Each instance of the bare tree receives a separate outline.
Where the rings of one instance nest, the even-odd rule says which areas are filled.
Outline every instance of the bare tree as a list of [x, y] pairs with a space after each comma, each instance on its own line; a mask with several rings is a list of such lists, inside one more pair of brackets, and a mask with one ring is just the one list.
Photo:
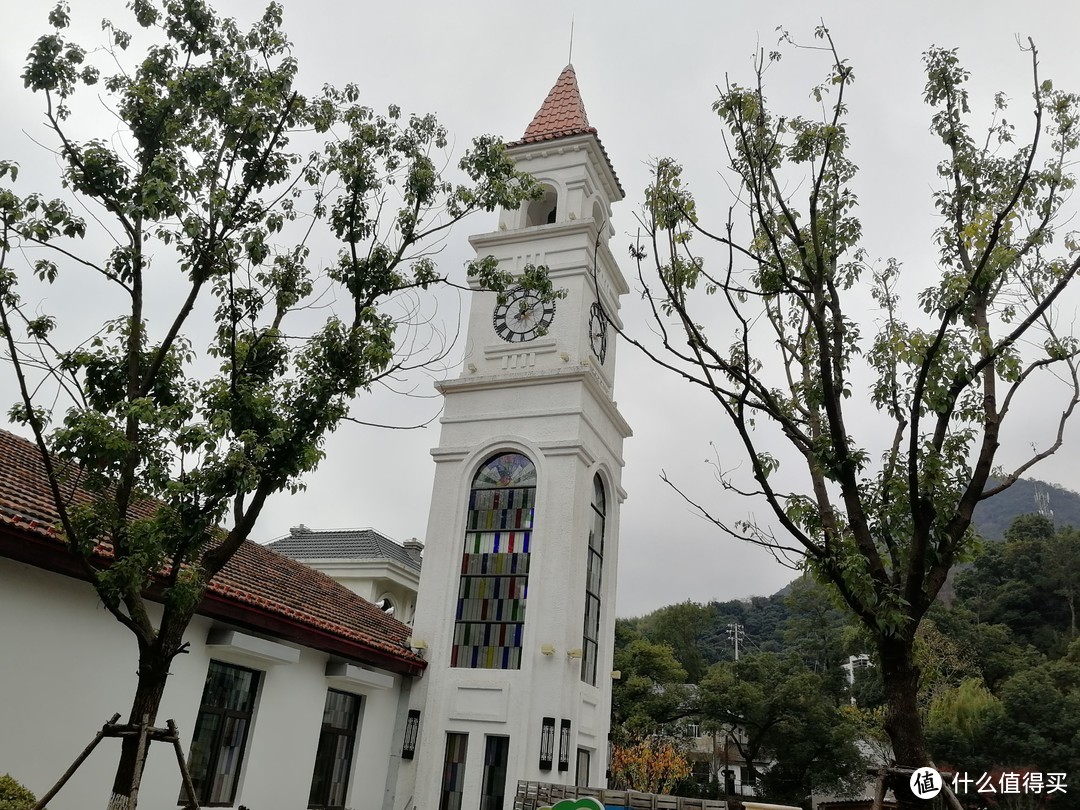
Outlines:
[[[852, 67], [838, 55], [827, 29], [820, 27], [816, 49], [830, 62], [826, 80], [812, 91], [822, 110], [821, 118], [786, 117], [769, 107], [764, 75], [780, 53], [758, 55], [753, 86], [726, 85], [714, 107], [724, 125], [734, 198], [726, 224], [714, 229], [701, 222], [676, 161], [657, 161], [642, 217], [642, 236], [632, 249], [659, 340], [634, 340], [654, 361], [709, 393], [735, 429], [754, 484], [721, 474], [725, 487], [767, 504], [770, 522], [726, 522], [699, 505], [723, 530], [814, 572], [833, 585], [874, 639], [888, 698], [886, 726], [897, 764], [890, 783], [911, 802], [903, 771], [929, 763], [916, 697], [919, 673], [912, 655], [916, 631], [954, 564], [973, 548], [972, 511], [1062, 446], [1064, 428], [1078, 401], [1077, 341], [1056, 328], [1054, 307], [1080, 268], [1077, 246], [1071, 234], [1055, 242], [1065, 199], [1074, 182], [1067, 172], [1077, 144], [1077, 99], [1040, 78], [1037, 49], [1030, 43], [1033, 124], [1027, 142], [1017, 143], [1000, 93], [986, 139], [979, 143], [971, 129], [965, 71], [953, 50], [933, 48], [924, 55], [932, 130], [945, 146], [933, 203], [938, 212], [936, 281], [918, 296], [918, 309], [901, 305], [901, 263], [891, 259], [876, 266], [867, 263], [852, 184], [857, 171], [849, 156], [846, 92], [853, 79]], [[1038, 377], [1060, 380], [1048, 443], [1010, 471], [994, 470], [1001, 432], [1022, 388]], [[800, 458], [794, 490], [778, 485], [777, 467]], [[878, 412], [863, 436], [853, 425], [871, 406]], [[879, 312], [873, 325], [864, 318], [873, 301]]]

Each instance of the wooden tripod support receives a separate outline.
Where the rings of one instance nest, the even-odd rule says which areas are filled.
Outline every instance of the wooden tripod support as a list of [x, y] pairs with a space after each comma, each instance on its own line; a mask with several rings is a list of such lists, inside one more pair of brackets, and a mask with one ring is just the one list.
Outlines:
[[98, 732], [92, 740], [50, 790], [39, 799], [33, 810], [45, 810], [48, 803], [63, 787], [104, 738], [138, 736], [139, 740], [137, 754], [136, 779], [132, 793], [132, 807], [137, 796], [146, 754], [150, 742], [157, 741], [172, 743], [181, 775], [184, 791], [187, 796], [186, 810], [199, 810], [199, 806], [181, 745], [178, 731], [173, 719], [168, 720], [164, 729], [150, 726], [145, 716], [143, 723], [133, 724], [119, 724], [120, 713], [116, 713]]

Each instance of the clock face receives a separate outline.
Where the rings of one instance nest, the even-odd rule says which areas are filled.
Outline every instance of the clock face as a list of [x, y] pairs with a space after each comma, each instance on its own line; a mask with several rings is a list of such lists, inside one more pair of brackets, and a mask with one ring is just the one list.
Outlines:
[[555, 301], [545, 302], [535, 293], [518, 287], [507, 291], [505, 303], [496, 305], [493, 315], [493, 322], [496, 333], [504, 340], [510, 343], [530, 341], [546, 333], [554, 319], [555, 309]]
[[589, 339], [592, 350], [602, 365], [606, 359], [607, 339], [607, 329], [608, 325], [602, 309], [599, 303], [593, 303], [591, 309], [589, 324]]

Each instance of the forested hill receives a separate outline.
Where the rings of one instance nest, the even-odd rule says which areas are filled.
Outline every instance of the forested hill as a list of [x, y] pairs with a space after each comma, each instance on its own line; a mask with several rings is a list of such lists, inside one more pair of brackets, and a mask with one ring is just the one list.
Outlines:
[[[857, 742], [882, 741], [885, 692], [873, 643], [849, 611], [838, 609], [834, 593], [807, 576], [790, 584], [787, 595], [698, 604], [688, 602], [662, 608], [644, 617], [616, 622], [614, 669], [621, 674], [613, 686], [613, 738], [624, 742], [651, 735], [679, 733], [680, 723], [705, 728], [739, 727], [747, 751], [764, 751], [777, 763], [760, 777], [768, 798], [794, 804], [807, 794], [821, 775], [840, 781], [865, 775], [867, 763], [844, 757]], [[913, 663], [920, 668], [917, 700], [931, 757], [964, 773], [997, 773], [1025, 770], [1063, 775], [1080, 771], [1080, 528], [1056, 529], [1045, 516], [1028, 514], [1015, 519], [1001, 541], [984, 543], [975, 561], [956, 572], [952, 600], [934, 604], [919, 628]], [[1080, 810], [1079, 792], [1053, 802], [1054, 810]], [[857, 654], [852, 683], [841, 667]], [[1077, 496], [1067, 492], [1073, 509]], [[1051, 500], [1056, 518], [1062, 513]], [[822, 768], [835, 768], [831, 778]]]
[[[792, 628], [790, 599], [793, 582], [771, 596], [758, 596], [700, 605], [687, 602], [662, 608], [646, 616], [623, 620], [623, 629], [639, 632], [651, 640], [672, 645], [695, 682], [713, 662], [733, 659], [734, 647], [732, 636], [734, 632], [745, 633], [747, 650], [781, 652], [806, 633], [807, 627]], [[1056, 528], [1080, 527], [1080, 494], [1051, 483], [1022, 478], [1007, 490], [979, 504], [975, 514], [975, 523], [982, 536], [991, 540], [1002, 540], [1005, 531], [1017, 517], [1038, 511], [1036, 493], [1046, 494]], [[838, 621], [843, 614], [828, 604], [818, 602], [814, 607], [818, 624]], [[951, 598], [951, 581], [947, 588]], [[737, 632], [732, 625], [740, 625]]]
[[1016, 517], [1038, 511], [1037, 494], [1048, 496], [1049, 508], [1053, 513], [1053, 521], [1056, 527], [1080, 527], [1080, 494], [1053, 484], [1031, 479], [1021, 479], [1003, 492], [980, 503], [976, 508], [974, 519], [976, 526], [984, 538], [995, 540], [1002, 539], [1005, 531]]

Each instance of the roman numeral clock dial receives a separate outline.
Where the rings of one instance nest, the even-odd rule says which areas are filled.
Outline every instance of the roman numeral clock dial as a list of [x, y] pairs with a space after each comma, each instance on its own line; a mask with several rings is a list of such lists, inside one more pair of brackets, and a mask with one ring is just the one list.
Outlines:
[[547, 333], [554, 319], [555, 309], [554, 301], [545, 302], [534, 292], [517, 287], [507, 291], [505, 301], [496, 305], [493, 315], [493, 325], [500, 338], [511, 343], [521, 343], [530, 341]]
[[590, 347], [602, 366], [605, 361], [607, 349], [607, 321], [599, 303], [593, 303], [590, 310], [589, 333]]

